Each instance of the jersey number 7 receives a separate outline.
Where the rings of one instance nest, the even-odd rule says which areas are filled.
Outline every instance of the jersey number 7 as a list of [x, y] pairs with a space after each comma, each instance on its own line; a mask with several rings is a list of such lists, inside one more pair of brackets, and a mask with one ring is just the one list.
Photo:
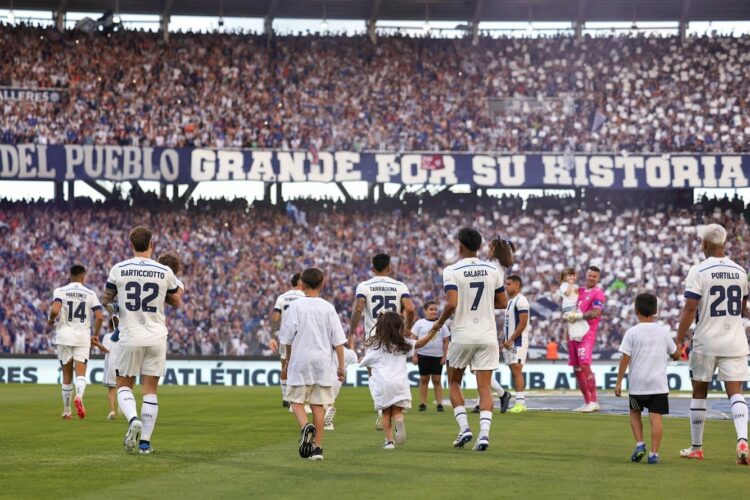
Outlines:
[[482, 294], [484, 290], [485, 286], [484, 282], [472, 282], [468, 285], [473, 289], [477, 289], [477, 291], [472, 304], [471, 309], [473, 311], [477, 310]]

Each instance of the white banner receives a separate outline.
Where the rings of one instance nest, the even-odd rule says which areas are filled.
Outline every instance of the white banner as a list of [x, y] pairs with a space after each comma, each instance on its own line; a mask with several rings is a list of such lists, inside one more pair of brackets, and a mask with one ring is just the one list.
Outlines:
[[[201, 385], [234, 386], [275, 386], [279, 385], [280, 367], [279, 361], [197, 360], [168, 360], [166, 372], [161, 381], [162, 385], [196, 386]], [[19, 383], [59, 384], [61, 379], [60, 363], [54, 359], [30, 358], [0, 358], [0, 384]], [[527, 390], [574, 390], [578, 387], [572, 369], [564, 363], [531, 362], [524, 367]], [[688, 364], [681, 362], [669, 364], [668, 371], [669, 388], [673, 390], [689, 390], [690, 384]], [[617, 374], [617, 363], [595, 363], [592, 367], [597, 379], [597, 386], [604, 390], [614, 390]], [[345, 386], [363, 387], [368, 385], [368, 375], [366, 370], [354, 365], [348, 368]], [[102, 383], [103, 359], [91, 359], [89, 365], [87, 375], [89, 383]], [[510, 369], [504, 365], [494, 374], [503, 386], [510, 387]], [[417, 387], [419, 379], [418, 368], [410, 363], [408, 376], [412, 386]], [[465, 377], [464, 387], [472, 389], [476, 387], [476, 379], [468, 372]], [[715, 376], [710, 390], [722, 390], [721, 386]], [[745, 382], [745, 390], [750, 392], [750, 383]]]

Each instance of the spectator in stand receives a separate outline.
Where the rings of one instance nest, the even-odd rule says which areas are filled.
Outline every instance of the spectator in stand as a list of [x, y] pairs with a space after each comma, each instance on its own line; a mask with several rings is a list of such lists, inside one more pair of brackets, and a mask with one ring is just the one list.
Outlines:
[[750, 37], [652, 37], [641, 35], [591, 37], [481, 38], [475, 47], [470, 39], [414, 38], [402, 35], [381, 36], [375, 46], [366, 35], [351, 36], [307, 35], [274, 37], [270, 44], [264, 35], [218, 33], [210, 34], [174, 33], [166, 43], [160, 34], [138, 31], [88, 35], [76, 31], [56, 32], [48, 29], [0, 24], [0, 85], [25, 88], [54, 87], [63, 90], [64, 98], [57, 102], [3, 101], [0, 122], [0, 143], [109, 144], [166, 147], [229, 147], [336, 150], [554, 151], [572, 153], [577, 151], [684, 152], [750, 152]]
[[[427, 301], [442, 298], [440, 269], [458, 259], [453, 250], [443, 246], [468, 219], [485, 235], [494, 235], [497, 227], [506, 227], [504, 236], [519, 244], [514, 267], [528, 276], [525, 292], [535, 313], [529, 339], [531, 360], [542, 355], [550, 337], [561, 338], [564, 326], [555, 311], [557, 280], [562, 267], [587, 262], [606, 266], [611, 280], [601, 284], [608, 288], [615, 278], [626, 284], [609, 293], [595, 348], [595, 356], [603, 359], [617, 352], [631, 313], [629, 305], [640, 290], [653, 290], [663, 306], [659, 317], [674, 330], [680, 313], [682, 284], [677, 272], [697, 262], [700, 256], [690, 250], [698, 225], [716, 221], [728, 228], [727, 253], [734, 256], [750, 254], [750, 235], [740, 199], [701, 200], [696, 206], [676, 192], [639, 193], [639, 210], [632, 207], [632, 193], [586, 191], [587, 195], [578, 199], [545, 196], [526, 200], [508, 196], [499, 199], [445, 191], [433, 196], [382, 197], [376, 204], [369, 201], [296, 200], [295, 204], [307, 213], [307, 226], [295, 225], [284, 211], [263, 201], [250, 205], [244, 200], [193, 200], [185, 210], [160, 200], [152, 193], [134, 193], [135, 200], [115, 199], [102, 204], [79, 198], [69, 210], [44, 202], [0, 202], [0, 259], [12, 273], [0, 274], [0, 349], [9, 353], [23, 334], [27, 353], [51, 354], [54, 348], [43, 327], [53, 285], [66, 275], [68, 262], [75, 260], [89, 269], [91, 288], [103, 287], [109, 267], [128, 255], [121, 239], [122, 228], [146, 223], [163, 237], [155, 243], [157, 254], [168, 249], [183, 259], [182, 279], [188, 284], [182, 309], [168, 312], [170, 355], [231, 356], [245, 342], [247, 356], [270, 356], [270, 326], [261, 311], [272, 309], [274, 298], [286, 289], [289, 272], [315, 264], [326, 270], [330, 281], [325, 294], [346, 321], [354, 300], [353, 285], [369, 277], [369, 256], [381, 250], [400, 257], [393, 259], [394, 277], [409, 284], [411, 293]], [[578, 238], [581, 229], [596, 227], [588, 238]], [[541, 300], [553, 308], [534, 306]], [[567, 356], [564, 344], [560, 346], [561, 357]]]
[[551, 337], [547, 343], [546, 348], [546, 354], [545, 359], [555, 362], [559, 359], [558, 344], [555, 337]]

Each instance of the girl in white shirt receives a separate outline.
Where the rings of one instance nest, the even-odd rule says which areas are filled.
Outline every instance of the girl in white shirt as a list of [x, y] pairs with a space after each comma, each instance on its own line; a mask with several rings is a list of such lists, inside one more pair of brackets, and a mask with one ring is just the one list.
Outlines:
[[[407, 362], [411, 357], [415, 348], [420, 348], [427, 344], [437, 334], [433, 330], [426, 336], [418, 340], [405, 338], [404, 322], [398, 313], [387, 311], [378, 316], [373, 335], [365, 342], [367, 353], [360, 363], [361, 367], [371, 368], [372, 372], [369, 382], [372, 386], [372, 394], [378, 409], [382, 411], [382, 422], [385, 435], [384, 449], [394, 449], [395, 444], [403, 444], [406, 439], [403, 410], [411, 408], [411, 394], [407, 371]], [[393, 428], [395, 422], [396, 431], [395, 438]]]

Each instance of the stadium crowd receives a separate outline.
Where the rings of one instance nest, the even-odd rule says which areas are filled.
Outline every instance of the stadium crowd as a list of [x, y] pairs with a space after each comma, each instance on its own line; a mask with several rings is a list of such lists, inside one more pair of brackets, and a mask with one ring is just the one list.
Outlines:
[[629, 36], [591, 37], [483, 38], [474, 47], [468, 39], [381, 37], [374, 46], [366, 36], [282, 36], [269, 41], [262, 35], [175, 33], [167, 43], [156, 33], [129, 31], [91, 36], [76, 32], [0, 24], [0, 85], [16, 88], [61, 87], [66, 97], [59, 102], [3, 101], [0, 122], [0, 142], [15, 143], [233, 147], [335, 150], [389, 150], [517, 151], [750, 152], [750, 37], [663, 37]]
[[[53, 289], [66, 283], [68, 267], [79, 262], [88, 268], [87, 284], [100, 293], [111, 265], [129, 256], [127, 230], [137, 224], [145, 224], [155, 231], [155, 255], [173, 250], [184, 260], [185, 308], [168, 312], [169, 352], [173, 355], [273, 355], [268, 346], [271, 336], [269, 318], [276, 296], [288, 289], [289, 276], [307, 266], [319, 266], [329, 275], [324, 297], [335, 304], [346, 330], [356, 284], [370, 276], [370, 256], [383, 250], [392, 254], [396, 277], [408, 285], [418, 308], [429, 299], [443, 300], [441, 270], [456, 259], [455, 235], [459, 228], [469, 223], [481, 231], [486, 239], [498, 235], [511, 239], [517, 247], [516, 262], [511, 270], [524, 278], [524, 292], [532, 303], [531, 347], [543, 348], [550, 338], [561, 338], [564, 327], [557, 309], [556, 291], [560, 272], [565, 265], [579, 268], [581, 285], [588, 264], [600, 265], [607, 299], [596, 348], [598, 356], [606, 357], [617, 349], [625, 330], [635, 321], [631, 302], [637, 291], [652, 290], [661, 301], [659, 318], [675, 329], [682, 301], [683, 280], [690, 265], [702, 259], [696, 237], [696, 225], [716, 221], [726, 225], [729, 232], [727, 251], [746, 267], [744, 256], [750, 254], [749, 214], [741, 200], [702, 200], [698, 205], [687, 205], [679, 192], [640, 195], [645, 209], [630, 209], [633, 193], [609, 191], [606, 197], [594, 191], [581, 200], [548, 196], [524, 201], [514, 197], [493, 198], [445, 191], [434, 196], [386, 198], [377, 204], [367, 201], [296, 201], [296, 209], [306, 211], [306, 224], [296, 224], [282, 208], [261, 202], [250, 205], [245, 201], [192, 201], [186, 210], [142, 193], [136, 203], [121, 199], [99, 204], [80, 198], [72, 208], [59, 209], [46, 202], [0, 202], [0, 256], [7, 271], [0, 276], [0, 351], [6, 353], [52, 353], [53, 335], [44, 329]], [[360, 325], [356, 338], [363, 339]]]

